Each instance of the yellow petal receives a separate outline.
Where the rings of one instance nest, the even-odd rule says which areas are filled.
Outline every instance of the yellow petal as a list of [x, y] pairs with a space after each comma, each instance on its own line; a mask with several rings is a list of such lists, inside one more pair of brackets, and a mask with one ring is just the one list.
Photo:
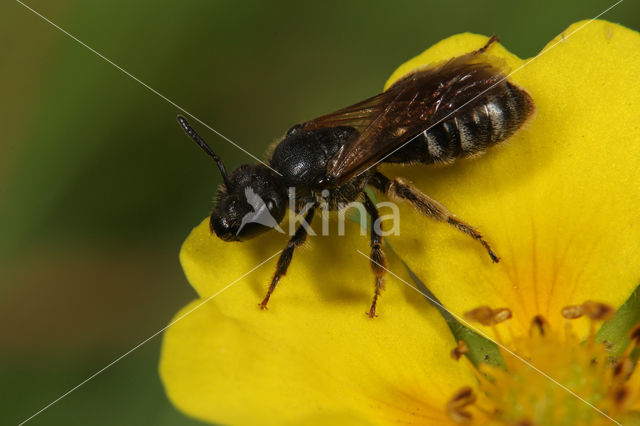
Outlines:
[[[183, 412], [206, 421], [229, 424], [267, 424], [308, 423], [356, 424], [361, 421], [376, 424], [401, 423], [450, 424], [444, 410], [447, 399], [460, 387], [473, 380], [471, 374], [450, 358], [449, 351], [455, 344], [445, 323], [424, 298], [397, 280], [389, 279], [379, 310], [380, 316], [372, 320], [365, 316], [372, 294], [373, 281], [368, 262], [356, 249], [368, 253], [368, 238], [359, 235], [359, 225], [347, 222], [345, 237], [311, 237], [308, 248], [295, 253], [289, 272], [274, 293], [267, 312], [258, 308], [274, 269], [275, 259], [267, 263], [197, 309], [198, 300], [183, 309], [176, 318], [194, 310], [168, 329], [163, 346], [160, 370], [169, 397]], [[274, 233], [243, 243], [226, 243], [210, 235], [206, 220], [192, 232], [181, 250], [181, 260], [188, 278], [203, 299], [213, 295], [283, 247], [287, 237]], [[392, 267], [399, 270], [401, 266], [391, 262]]]
[[[619, 306], [640, 282], [640, 144], [640, 88], [637, 73], [640, 68], [640, 34], [623, 27], [603, 21], [575, 23], [545, 47], [546, 52], [526, 64], [499, 46], [492, 46], [487, 53], [504, 59], [515, 73], [509, 78], [532, 94], [538, 113], [519, 133], [503, 146], [491, 149], [483, 157], [460, 161], [446, 167], [385, 167], [381, 170], [391, 176], [406, 176], [424, 192], [443, 203], [455, 214], [478, 228], [503, 259], [499, 264], [492, 264], [480, 245], [450, 227], [425, 219], [407, 207], [402, 209], [401, 236], [390, 238], [390, 243], [449, 309], [459, 315], [480, 305], [507, 306], [514, 311], [514, 331], [525, 334], [532, 315], [543, 314], [555, 328], [561, 325], [560, 308], [593, 299]], [[463, 34], [444, 40], [401, 67], [394, 77], [423, 64], [441, 60], [479, 48], [487, 41], [485, 37]]]

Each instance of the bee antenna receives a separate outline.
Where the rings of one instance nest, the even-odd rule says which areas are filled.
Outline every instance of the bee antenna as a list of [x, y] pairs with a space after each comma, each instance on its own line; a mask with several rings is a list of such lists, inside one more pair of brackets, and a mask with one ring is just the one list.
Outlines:
[[186, 118], [179, 114], [177, 115], [177, 119], [180, 125], [187, 135], [197, 144], [202, 148], [204, 152], [214, 159], [221, 173], [224, 184], [229, 190], [232, 188], [232, 185], [222, 161], [207, 144], [196, 132], [190, 125], [186, 119]]

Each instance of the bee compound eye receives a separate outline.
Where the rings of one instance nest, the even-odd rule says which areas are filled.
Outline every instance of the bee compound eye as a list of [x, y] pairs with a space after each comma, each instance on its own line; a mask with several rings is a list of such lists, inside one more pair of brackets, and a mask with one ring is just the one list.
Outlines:
[[210, 231], [215, 234], [221, 239], [225, 241], [237, 241], [236, 232], [237, 234], [237, 227], [228, 222], [225, 217], [222, 217], [213, 212], [210, 218]]

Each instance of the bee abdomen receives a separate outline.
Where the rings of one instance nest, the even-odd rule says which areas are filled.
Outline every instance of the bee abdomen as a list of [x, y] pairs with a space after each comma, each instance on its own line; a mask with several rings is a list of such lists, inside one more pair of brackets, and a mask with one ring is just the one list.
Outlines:
[[484, 151], [486, 148], [506, 140], [516, 132], [532, 114], [534, 108], [532, 99], [526, 92], [510, 83], [505, 81], [490, 90], [476, 102], [458, 112], [451, 118], [425, 131], [422, 135], [426, 141], [428, 151], [434, 162], [448, 162], [460, 157], [470, 156]]
[[483, 152], [486, 148], [504, 141], [514, 134], [526, 121], [534, 111], [534, 104], [529, 94], [511, 83], [505, 81], [494, 87], [481, 97], [463, 108], [444, 121], [425, 130], [412, 142], [389, 158], [387, 162], [402, 162], [448, 163], [458, 158], [471, 156]]

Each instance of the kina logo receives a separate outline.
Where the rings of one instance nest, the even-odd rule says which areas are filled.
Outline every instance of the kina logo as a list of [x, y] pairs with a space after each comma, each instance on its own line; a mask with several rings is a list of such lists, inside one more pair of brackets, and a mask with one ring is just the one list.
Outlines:
[[255, 193], [251, 187], [246, 187], [244, 192], [247, 201], [254, 211], [246, 213], [241, 220], [241, 224], [235, 235], [239, 235], [244, 226], [249, 223], [256, 223], [276, 230], [281, 233], [285, 233], [279, 226], [277, 222], [270, 213], [266, 204], [262, 198], [256, 193]]

